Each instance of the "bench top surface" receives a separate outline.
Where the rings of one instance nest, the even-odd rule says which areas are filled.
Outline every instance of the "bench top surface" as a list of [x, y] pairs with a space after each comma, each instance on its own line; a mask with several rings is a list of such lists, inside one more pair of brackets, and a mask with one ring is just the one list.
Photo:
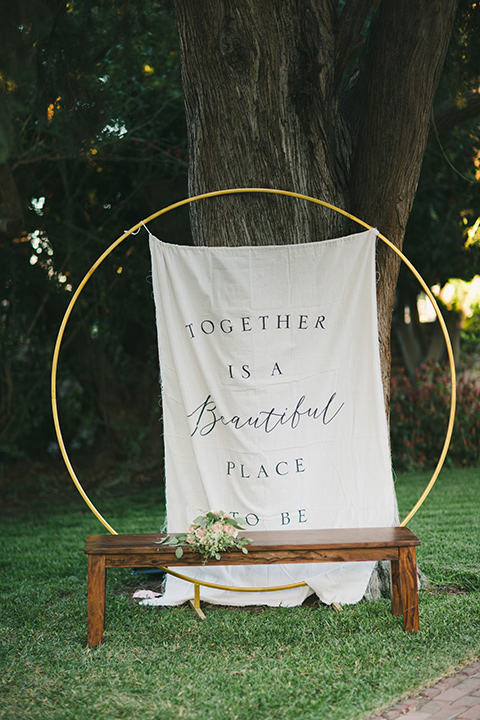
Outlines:
[[[388, 527], [386, 528], [352, 528], [309, 530], [259, 531], [242, 531], [241, 535], [251, 538], [253, 542], [248, 547], [249, 554], [257, 552], [296, 551], [303, 549], [346, 549], [360, 546], [372, 548], [419, 546], [421, 541], [406, 527]], [[166, 537], [166, 533], [143, 534], [91, 535], [86, 538], [85, 554], [102, 554], [145, 553], [161, 553], [165, 551], [171, 552], [173, 547], [157, 543]]]

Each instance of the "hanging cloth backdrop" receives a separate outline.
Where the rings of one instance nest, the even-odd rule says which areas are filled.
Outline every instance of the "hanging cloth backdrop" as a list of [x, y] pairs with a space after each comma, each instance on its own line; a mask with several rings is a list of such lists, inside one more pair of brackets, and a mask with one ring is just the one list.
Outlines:
[[[159, 348], [163, 408], [168, 532], [184, 532], [197, 515], [213, 509], [233, 513], [246, 529], [275, 530], [389, 526], [395, 524], [396, 508], [381, 380], [376, 317], [375, 268], [376, 231], [372, 230], [343, 238], [299, 245], [252, 247], [186, 247], [167, 244], [150, 235]], [[297, 605], [314, 590], [323, 602], [358, 603], [365, 591], [374, 563], [325, 564], [183, 568], [182, 573], [209, 582], [230, 586], [261, 587], [284, 585], [305, 580], [309, 586], [268, 593], [238, 593], [202, 588], [202, 598], [210, 602], [237, 605], [258, 604]], [[192, 596], [192, 585], [169, 575], [165, 596], [145, 602], [164, 605], [180, 604]]]

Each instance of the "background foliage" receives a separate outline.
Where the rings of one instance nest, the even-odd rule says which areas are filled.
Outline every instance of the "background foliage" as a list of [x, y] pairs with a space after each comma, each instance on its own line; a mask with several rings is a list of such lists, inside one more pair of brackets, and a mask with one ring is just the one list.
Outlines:
[[[154, 3], [13, 3], [1, 59], [2, 101], [0, 156], [12, 170], [21, 208], [21, 230], [12, 236], [0, 235], [2, 261], [1, 270], [1, 449], [4, 457], [38, 456], [54, 450], [48, 384], [53, 346], [59, 324], [74, 289], [95, 259], [123, 231], [172, 200], [185, 195], [185, 137], [175, 29], [171, 12]], [[59, 380], [59, 398], [66, 441], [73, 449], [91, 447], [97, 441], [121, 457], [135, 457], [152, 424], [159, 398], [153, 306], [148, 278], [150, 272], [147, 234], [129, 240], [94, 276], [78, 304], [62, 349]]]
[[[460, 4], [455, 28], [437, 94], [428, 143], [424, 159], [419, 185], [407, 228], [404, 248], [408, 257], [421, 272], [428, 285], [443, 284], [453, 277], [469, 280], [480, 270], [480, 235], [469, 238], [468, 232], [478, 217], [478, 182], [480, 178], [480, 131], [478, 117], [478, 89], [480, 82], [480, 47], [474, 39], [480, 25], [480, 5], [462, 0]], [[418, 285], [409, 272], [402, 268], [400, 289], [409, 288], [418, 293]]]
[[[421, 365], [413, 380], [405, 375], [392, 377], [391, 406], [391, 437], [393, 461], [396, 470], [420, 470], [432, 468], [440, 456], [445, 439], [450, 409], [450, 375], [448, 367], [437, 364]], [[480, 374], [477, 367], [464, 367], [457, 377], [457, 400], [458, 406], [452, 439], [446, 461], [446, 466], [467, 467], [477, 467], [480, 463]]]
[[[56, 455], [56, 445], [50, 410], [49, 374], [56, 333], [73, 291], [93, 262], [123, 231], [167, 204], [187, 195], [185, 129], [176, 33], [170, 4], [148, 0], [102, 0], [98, 3], [51, 0], [21, 0], [4, 8], [0, 36], [0, 374], [0, 460], [46, 458]], [[139, 460], [161, 463], [161, 436], [154, 313], [149, 282], [150, 265], [146, 232], [130, 238], [96, 272], [77, 304], [63, 344], [59, 370], [58, 398], [65, 440], [69, 449], [114, 457], [127, 475]], [[476, 114], [457, 123], [468, 93], [478, 87], [479, 47], [473, 40], [480, 24], [478, 4], [462, 0], [456, 29], [439, 91], [438, 104], [455, 101], [451, 122], [439, 123], [428, 147], [418, 194], [407, 231], [405, 251], [429, 282], [443, 282], [453, 274], [469, 280], [480, 267], [477, 236], [470, 231], [476, 219], [475, 194], [478, 188], [480, 139]], [[188, 242], [187, 215], [173, 213], [162, 224], [153, 222], [149, 229], [166, 240]], [[414, 292], [408, 272], [400, 281], [400, 295]], [[417, 391], [412, 384], [406, 395]], [[403, 425], [398, 432], [409, 434]]]

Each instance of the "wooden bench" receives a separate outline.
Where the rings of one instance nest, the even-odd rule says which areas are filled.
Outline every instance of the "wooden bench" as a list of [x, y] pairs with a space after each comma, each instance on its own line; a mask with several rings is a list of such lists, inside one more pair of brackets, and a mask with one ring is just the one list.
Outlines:
[[[248, 555], [238, 551], [222, 554], [221, 560], [209, 561], [210, 565], [234, 565], [369, 561], [391, 561], [392, 577], [391, 605], [394, 616], [403, 616], [404, 631], [417, 632], [419, 628], [416, 549], [421, 541], [406, 527], [389, 528], [308, 530], [292, 531], [261, 531], [244, 533], [254, 541], [248, 547]], [[158, 534], [92, 535], [87, 538], [85, 552], [88, 556], [88, 646], [93, 647], [102, 643], [104, 630], [106, 602], [106, 568], [130, 567], [135, 568], [198, 566], [203, 562], [202, 556], [186, 549], [181, 559], [177, 559], [174, 547], [155, 544], [166, 535]], [[195, 585], [195, 603], [199, 608], [199, 586]]]

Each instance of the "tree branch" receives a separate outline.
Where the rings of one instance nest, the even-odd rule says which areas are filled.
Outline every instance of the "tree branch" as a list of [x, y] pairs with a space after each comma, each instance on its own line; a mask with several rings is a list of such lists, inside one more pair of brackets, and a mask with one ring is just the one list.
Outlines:
[[[434, 110], [434, 120], [437, 133], [440, 134], [467, 120], [480, 116], [480, 94], [479, 90], [475, 89], [440, 103]], [[429, 136], [429, 140], [436, 139], [435, 130], [431, 127]]]
[[352, 53], [358, 45], [361, 37], [361, 32], [372, 5], [378, 4], [378, 0], [347, 0], [342, 12], [338, 21], [335, 54], [335, 84], [338, 88], [349, 59]]

